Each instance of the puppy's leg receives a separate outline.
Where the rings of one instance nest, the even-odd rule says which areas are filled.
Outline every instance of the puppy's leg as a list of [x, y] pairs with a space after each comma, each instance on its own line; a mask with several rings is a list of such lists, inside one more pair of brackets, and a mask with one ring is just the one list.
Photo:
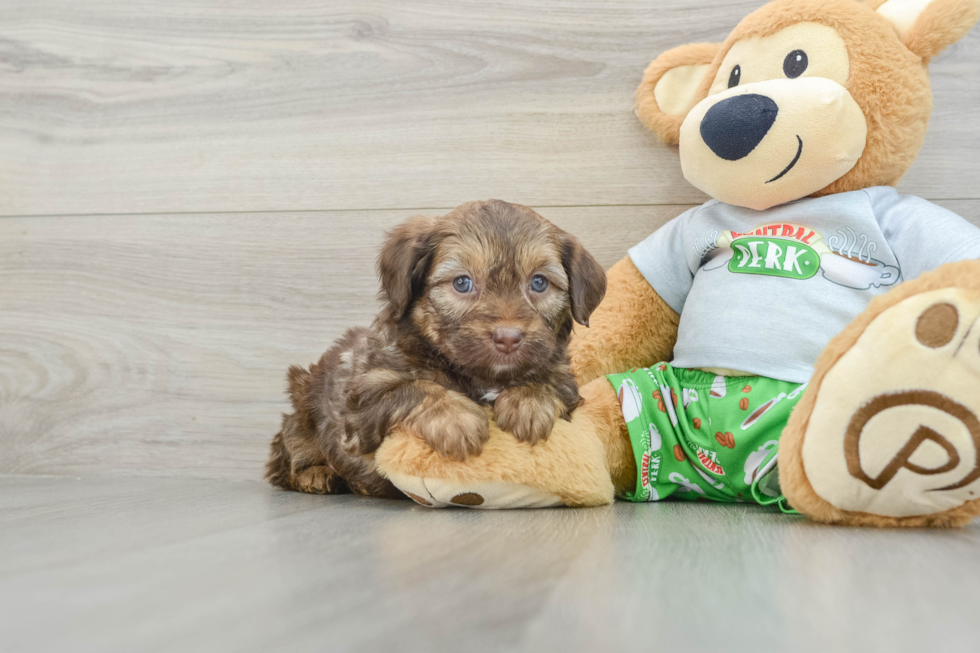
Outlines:
[[481, 407], [462, 394], [430, 382], [418, 382], [424, 387], [425, 397], [402, 424], [405, 428], [419, 436], [436, 451], [444, 456], [461, 461], [470, 456], [479, 455], [489, 436], [489, 424], [487, 415]]
[[470, 455], [478, 455], [489, 434], [488, 418], [482, 408], [462, 394], [448, 389], [432, 381], [415, 380], [393, 371], [378, 369], [362, 375], [353, 383], [349, 399], [343, 446], [345, 450], [353, 455], [365, 455], [375, 452], [391, 429], [401, 426], [418, 436], [439, 453], [452, 459], [463, 460]]
[[529, 384], [504, 389], [495, 401], [493, 410], [494, 420], [500, 428], [513, 434], [518, 441], [534, 444], [548, 437], [552, 430], [556, 416], [564, 411], [565, 407], [554, 388], [543, 384]]
[[265, 477], [273, 485], [284, 489], [315, 494], [338, 494], [350, 491], [345, 481], [335, 473], [327, 464], [317, 445], [312, 432], [296, 415], [286, 415], [283, 420], [283, 428], [273, 439], [270, 449], [270, 457], [267, 463]]

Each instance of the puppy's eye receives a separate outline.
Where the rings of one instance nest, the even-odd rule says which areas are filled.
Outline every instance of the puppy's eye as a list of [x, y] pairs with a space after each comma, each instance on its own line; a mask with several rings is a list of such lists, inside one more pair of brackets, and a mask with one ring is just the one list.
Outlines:
[[534, 275], [531, 280], [530, 286], [532, 291], [539, 293], [544, 292], [548, 287], [548, 280], [542, 275]]
[[783, 69], [786, 76], [791, 79], [795, 79], [804, 73], [808, 66], [808, 58], [806, 54], [803, 50], [794, 50], [785, 57], [783, 64]]
[[458, 276], [453, 281], [453, 286], [456, 291], [463, 294], [470, 293], [473, 289], [473, 282], [471, 278], [467, 276]]
[[741, 77], [741, 70], [740, 65], [736, 65], [731, 72], [728, 83], [728, 88], [732, 88], [738, 85], [740, 81]]

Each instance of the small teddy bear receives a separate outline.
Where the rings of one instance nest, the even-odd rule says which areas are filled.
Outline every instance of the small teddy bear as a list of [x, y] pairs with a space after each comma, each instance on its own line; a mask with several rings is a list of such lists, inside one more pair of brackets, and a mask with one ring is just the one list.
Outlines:
[[775, 0], [745, 18], [722, 44], [691, 44], [665, 52], [648, 67], [637, 93], [637, 114], [664, 142], [678, 144], [684, 177], [714, 199], [674, 219], [637, 246], [608, 272], [608, 295], [591, 318], [591, 329], [577, 329], [569, 349], [584, 401], [568, 422], [558, 421], [549, 439], [532, 447], [495, 428], [481, 455], [462, 462], [442, 458], [406, 429], [393, 433], [376, 454], [377, 469], [423, 505], [483, 507], [585, 506], [609, 503], [615, 496], [636, 501], [683, 499], [776, 504], [820, 522], [885, 526], [949, 526], [966, 524], [980, 511], [980, 228], [921, 198], [899, 195], [893, 188], [911, 165], [923, 141], [932, 105], [927, 65], [938, 53], [967, 34], [980, 16], [980, 0]]

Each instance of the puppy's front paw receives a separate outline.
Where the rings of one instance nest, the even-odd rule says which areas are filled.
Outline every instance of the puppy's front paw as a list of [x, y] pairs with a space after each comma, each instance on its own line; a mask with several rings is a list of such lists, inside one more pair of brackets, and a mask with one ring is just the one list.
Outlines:
[[420, 437], [437, 452], [446, 457], [461, 461], [472, 455], [475, 456], [481, 454], [483, 445], [489, 437], [489, 424], [485, 412], [474, 402], [459, 393], [450, 391], [438, 396], [428, 396], [412, 416], [407, 425], [409, 429]]
[[552, 430], [557, 412], [562, 408], [560, 402], [554, 391], [532, 386], [518, 386], [502, 391], [494, 404], [494, 420], [500, 428], [513, 434], [517, 440], [534, 444], [548, 437]]

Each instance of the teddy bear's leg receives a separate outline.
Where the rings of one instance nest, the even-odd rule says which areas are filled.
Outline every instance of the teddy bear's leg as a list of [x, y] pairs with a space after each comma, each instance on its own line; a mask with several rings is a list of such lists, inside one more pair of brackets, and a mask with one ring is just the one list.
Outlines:
[[635, 486], [636, 472], [633, 454], [617, 397], [608, 379], [600, 378], [580, 388], [584, 403], [573, 413], [571, 421], [558, 420], [549, 438], [533, 446], [520, 442], [491, 423], [490, 437], [480, 455], [461, 462], [444, 458], [432, 450], [419, 438], [404, 430], [397, 430], [385, 440], [375, 457], [378, 468], [403, 492], [418, 503], [429, 507], [518, 508], [560, 506], [592, 506], [612, 503], [615, 494]]
[[792, 506], [816, 521], [854, 525], [946, 527], [964, 525], [980, 513], [980, 260], [949, 264], [874, 300], [866, 311], [830, 343], [818, 362], [807, 392], [791, 416], [779, 447], [780, 485]]

